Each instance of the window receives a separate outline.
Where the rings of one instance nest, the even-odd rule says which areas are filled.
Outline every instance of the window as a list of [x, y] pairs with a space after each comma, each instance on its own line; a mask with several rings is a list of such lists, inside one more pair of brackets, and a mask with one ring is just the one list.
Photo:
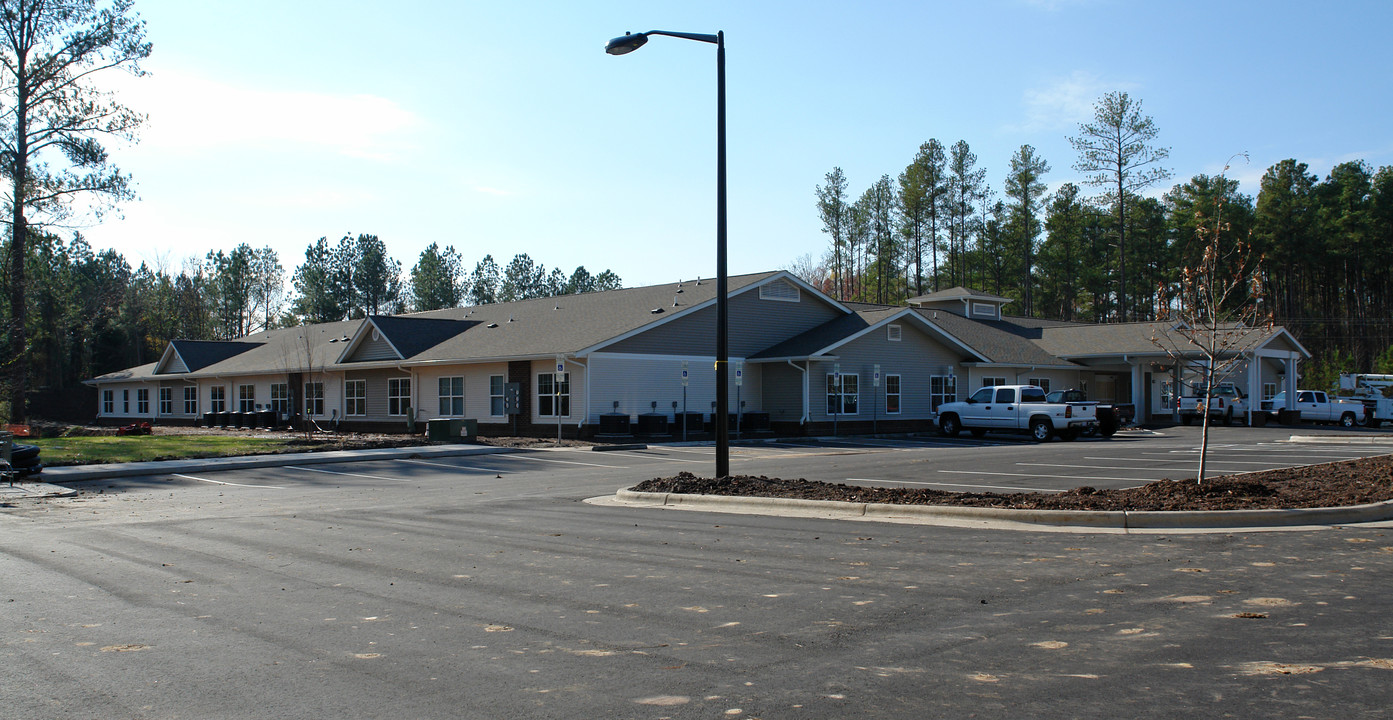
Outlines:
[[168, 415], [173, 414], [173, 397], [172, 388], [162, 387], [159, 390], [159, 415]]
[[346, 380], [345, 385], [345, 416], [365, 416], [367, 408], [366, 403], [367, 393], [365, 380]]
[[971, 302], [972, 314], [975, 316], [983, 316], [994, 317], [996, 314], [996, 308], [993, 304], [987, 303]]
[[889, 341], [898, 342], [902, 340], [902, 327], [897, 324], [892, 324], [887, 326], [887, 340]]
[[538, 376], [538, 415], [549, 417], [566, 417], [570, 415], [570, 396], [569, 373], [545, 373]]
[[411, 404], [411, 380], [407, 378], [394, 378], [388, 380], [388, 415], [401, 416], [407, 415]]
[[103, 414], [114, 414], [114, 391], [109, 389], [102, 391]]
[[1276, 383], [1262, 383], [1262, 401], [1271, 400], [1276, 394]]
[[239, 411], [245, 413], [255, 411], [255, 385], [239, 385]]
[[[854, 415], [858, 412], [859, 379], [857, 374], [841, 374], [840, 378], [835, 374], [827, 374], [827, 411], [829, 415]], [[840, 387], [838, 387], [838, 379], [840, 379]]]
[[1006, 377], [994, 377], [988, 376], [983, 378], [982, 383], [982, 387], [998, 385], [1006, 385]]
[[150, 397], [148, 388], [141, 388], [137, 390], [137, 414], [142, 415], [148, 415], [150, 410]]
[[970, 398], [970, 402], [977, 403], [991, 403], [993, 400], [995, 389], [988, 387], [983, 387], [973, 394]]
[[1170, 381], [1163, 381], [1161, 384], [1161, 409], [1171, 409], [1174, 395], [1174, 383]]
[[197, 386], [186, 386], [183, 388], [184, 404], [184, 414], [191, 415], [196, 415], [198, 411], [197, 396]]
[[212, 386], [210, 389], [210, 412], [223, 412], [227, 411], [226, 402], [225, 386]]
[[890, 374], [885, 376], [886, 386], [886, 394], [885, 401], [887, 414], [899, 414], [901, 411], [900, 399], [901, 401], [901, 376], [897, 374]]
[[1050, 390], [1050, 382], [1049, 378], [1029, 378], [1026, 384], [1037, 386], [1044, 390], [1047, 394]]
[[288, 383], [274, 383], [270, 385], [270, 409], [278, 415], [287, 414], [290, 408], [288, 387]]
[[1016, 390], [1013, 388], [998, 388], [996, 390], [995, 403], [1014, 403], [1016, 400]]
[[306, 415], [315, 416], [320, 416], [324, 415], [324, 386], [323, 382], [307, 382], [305, 385], [305, 411]]
[[945, 376], [930, 376], [930, 400], [931, 410], [935, 412], [941, 404], [956, 401], [957, 394], [956, 385], [956, 377], [951, 375]]
[[446, 416], [464, 416], [464, 377], [440, 377], [439, 382], [439, 415]]
[[130, 389], [123, 389], [123, 407], [122, 414], [130, 414]]
[[490, 375], [490, 416], [505, 416], [505, 403], [504, 399], [505, 379], [504, 375]]

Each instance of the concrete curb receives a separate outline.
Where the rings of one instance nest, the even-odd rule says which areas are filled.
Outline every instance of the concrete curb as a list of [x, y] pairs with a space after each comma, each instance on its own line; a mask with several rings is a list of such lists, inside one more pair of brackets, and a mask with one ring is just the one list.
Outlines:
[[1289, 442], [1294, 442], [1320, 444], [1346, 444], [1393, 445], [1393, 436], [1352, 436], [1348, 437], [1323, 435], [1294, 435], [1289, 437]]
[[50, 467], [43, 471], [45, 481], [52, 483], [74, 483], [112, 478], [206, 471], [217, 471], [378, 460], [419, 459], [520, 452], [520, 449], [485, 446], [416, 446], [418, 447], [277, 454], [115, 464]]
[[1251, 528], [1351, 524], [1393, 520], [1393, 501], [1344, 507], [1278, 510], [1187, 511], [1105, 511], [1025, 510], [955, 506], [907, 505], [754, 497], [635, 492], [622, 488], [614, 495], [617, 502], [630, 505], [670, 506], [694, 509], [758, 511], [798, 510], [831, 517], [916, 518], [943, 520], [998, 521], [1045, 526], [1127, 530]]

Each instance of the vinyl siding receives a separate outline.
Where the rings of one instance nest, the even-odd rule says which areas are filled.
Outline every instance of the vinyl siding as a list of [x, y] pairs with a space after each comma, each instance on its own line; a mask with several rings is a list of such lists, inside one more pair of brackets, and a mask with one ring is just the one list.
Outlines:
[[[345, 371], [339, 384], [345, 389], [348, 381], [362, 380], [366, 382], [366, 396], [367, 415], [359, 415], [347, 416], [346, 411], [347, 402], [346, 389], [341, 391], [343, 401], [340, 406], [340, 416], [352, 420], [398, 421], [405, 422], [405, 415], [392, 416], [388, 414], [389, 407], [388, 392], [388, 379], [411, 379], [411, 375], [395, 369], [381, 369], [377, 370]], [[417, 389], [413, 385], [412, 390], [414, 396]], [[414, 401], [411, 406], [416, 407]]]
[[[397, 360], [401, 359], [398, 354], [387, 341], [386, 337], [380, 335], [374, 340], [371, 335], [360, 344], [345, 362], [356, 362], [390, 360]], [[367, 331], [371, 333], [377, 333], [376, 329]]]
[[[562, 425], [577, 425], [598, 421], [585, 414], [586, 399], [587, 375], [594, 366], [595, 358], [592, 356], [586, 367], [570, 362], [566, 362], [566, 371], [569, 375], [570, 387], [570, 415], [561, 417]], [[530, 400], [531, 421], [536, 424], [555, 424], [558, 419], [554, 416], [543, 416], [539, 414], [539, 403], [537, 398], [539, 374], [555, 372], [555, 360], [531, 361], [530, 384], [525, 387], [531, 395]]]
[[[191, 418], [198, 416], [195, 414], [185, 414], [184, 409], [184, 387], [196, 387], [195, 383], [184, 381], [176, 381], [166, 380], [159, 383], [159, 388], [170, 388], [172, 394], [173, 412], [160, 417]], [[158, 399], [159, 391], [155, 390], [154, 401], [156, 405], [155, 410], [158, 415]], [[202, 409], [202, 398], [200, 397], [200, 403], [198, 409]]]
[[[832, 351], [841, 359], [834, 361], [813, 362], [810, 372], [809, 402], [811, 421], [830, 421], [833, 417], [827, 413], [827, 375], [833, 371], [836, 363], [840, 364], [842, 375], [858, 374], [858, 414], [836, 416], [844, 420], [870, 420], [875, 417], [886, 417], [884, 375], [895, 374], [901, 375], [901, 412], [894, 417], [901, 419], [926, 419], [931, 417], [929, 392], [931, 375], [944, 374], [949, 370], [961, 378], [957, 364], [962, 358], [958, 350], [952, 349], [922, 333], [915, 324], [903, 323], [902, 341], [888, 342], [883, 328], [877, 328], [857, 339]], [[874, 386], [873, 374], [876, 363], [881, 365], [882, 380], [879, 388]]]
[[[772, 422], [795, 422], [801, 420], [803, 411], [803, 373], [785, 363], [760, 363], [762, 382], [762, 409], [769, 413]], [[796, 363], [801, 368], [804, 363]]]
[[[592, 401], [586, 409], [589, 423], [598, 423], [599, 414], [614, 412], [614, 402], [619, 401], [618, 411], [633, 416], [654, 411], [652, 403], [657, 401], [657, 411], [670, 416], [674, 413], [673, 402], [677, 403], [677, 412], [683, 411], [683, 388], [681, 381], [682, 357], [643, 357], [597, 354], [590, 357]], [[715, 370], [712, 358], [687, 357], [689, 378], [685, 405], [687, 412], [700, 412], [709, 418], [715, 398]], [[762, 411], [762, 365], [744, 363], [744, 383], [737, 391], [732, 360], [729, 384], [729, 400], [732, 413], [738, 406], [737, 396], [746, 403], [745, 412]], [[573, 404], [577, 402], [573, 383]]]
[[[757, 288], [731, 298], [729, 305], [729, 354], [733, 357], [747, 357], [842, 315], [842, 312], [805, 292], [801, 293], [799, 302], [761, 300]], [[672, 321], [602, 349], [606, 353], [632, 353], [713, 357], [716, 340], [716, 309], [714, 305], [687, 317]]]
[[433, 366], [428, 369], [420, 369], [417, 374], [417, 386], [412, 388], [420, 408], [419, 420], [449, 417], [439, 414], [439, 378], [464, 376], [465, 406], [465, 417], [487, 422], [503, 422], [507, 416], [490, 416], [489, 379], [491, 375], [501, 375], [507, 378], [507, 363], [490, 363], [486, 364], [450, 366]]

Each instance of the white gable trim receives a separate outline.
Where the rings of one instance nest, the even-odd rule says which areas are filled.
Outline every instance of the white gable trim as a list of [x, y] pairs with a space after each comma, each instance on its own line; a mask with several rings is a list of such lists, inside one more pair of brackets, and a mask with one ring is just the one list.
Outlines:
[[972, 357], [984, 362], [990, 361], [979, 353], [942, 329], [926, 320], [914, 308], [905, 308], [894, 314], [879, 321], [860, 331], [827, 346], [811, 354], [815, 357], [819, 357], [887, 325], [905, 318], [911, 318], [919, 323], [922, 329], [928, 330], [930, 335], [938, 337]]
[[[679, 319], [708, 307], [716, 305], [717, 298], [710, 299], [588, 347], [580, 349], [573, 354], [577, 357], [583, 357], [599, 351], [606, 347], [615, 344]], [[771, 282], [782, 279], [794, 284], [804, 291], [845, 314], [852, 314], [851, 310], [844, 305], [819, 291], [793, 274], [786, 271], [779, 271], [764, 279], [728, 293], [731, 298], [753, 291]]]
[[391, 349], [399, 360], [404, 360], [404, 357], [385, 332], [380, 329], [371, 318], [366, 318], [355, 332], [350, 343], [340, 354], [333, 364], [338, 365], [346, 362], [365, 340], [369, 335], [365, 330], [370, 326]]
[[[176, 350], [173, 342], [169, 342], [160, 360], [152, 372], [152, 374], [157, 374], [188, 373], [189, 371], [187, 364]], [[168, 369], [176, 362], [185, 369], [181, 371]]]

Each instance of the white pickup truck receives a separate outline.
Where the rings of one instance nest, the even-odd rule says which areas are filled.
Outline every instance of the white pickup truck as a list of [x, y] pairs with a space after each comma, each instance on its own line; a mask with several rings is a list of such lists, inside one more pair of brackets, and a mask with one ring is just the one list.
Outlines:
[[989, 431], [1028, 432], [1036, 442], [1045, 442], [1056, 434], [1065, 440], [1072, 440], [1085, 431], [1097, 428], [1096, 406], [1089, 403], [1048, 403], [1043, 388], [1029, 385], [1003, 385], [982, 387], [965, 401], [945, 403], [938, 408], [940, 432], [946, 436], [955, 436], [964, 428], [979, 437]]
[[1180, 397], [1178, 408], [1182, 424], [1189, 425], [1198, 418], [1206, 405], [1211, 420], [1218, 419], [1225, 425], [1231, 425], [1235, 419], [1245, 422], [1248, 411], [1246, 396], [1233, 383], [1220, 383], [1215, 386], [1206, 404], [1203, 383], [1195, 383], [1192, 388], [1192, 394]]
[[[1345, 427], [1353, 427], [1363, 421], [1365, 414], [1365, 406], [1362, 402], [1330, 396], [1324, 391], [1298, 390], [1294, 409], [1300, 410], [1300, 420], [1319, 423], [1338, 423]], [[1279, 410], [1287, 408], [1285, 391], [1279, 393], [1270, 400], [1262, 402], [1262, 408], [1274, 414]]]

